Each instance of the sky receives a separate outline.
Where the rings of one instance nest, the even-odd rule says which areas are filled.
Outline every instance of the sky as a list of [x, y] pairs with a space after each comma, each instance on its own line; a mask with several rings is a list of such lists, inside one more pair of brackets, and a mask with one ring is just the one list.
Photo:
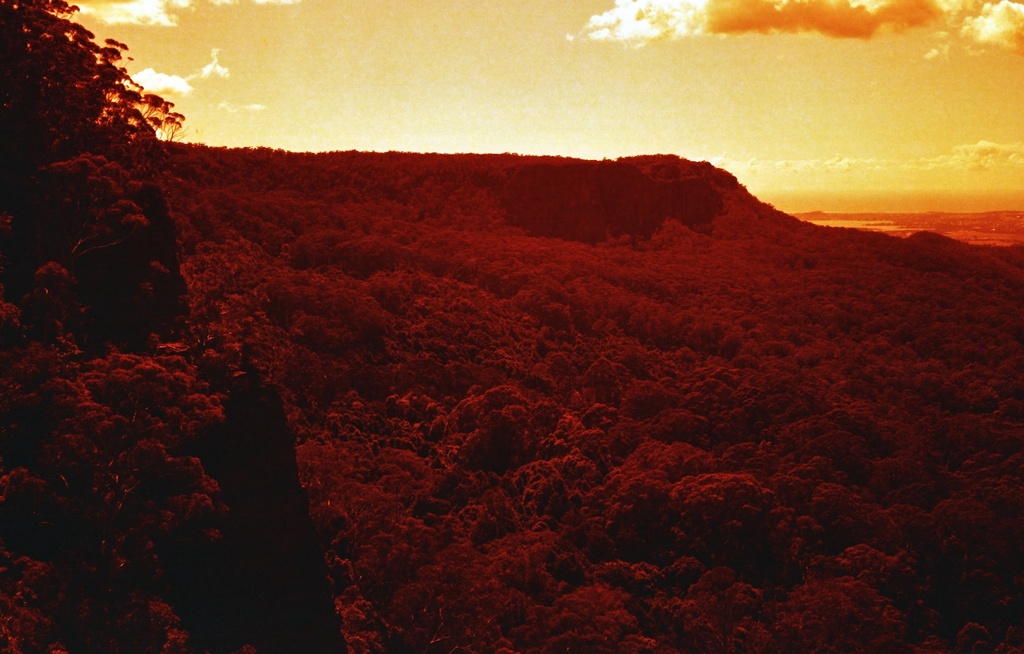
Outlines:
[[187, 117], [183, 140], [225, 146], [262, 146], [299, 151], [348, 150], [549, 154], [599, 159], [660, 152], [710, 162], [735, 174], [755, 195], [786, 211], [950, 211], [1024, 209], [1024, 0], [985, 0], [447, 0], [85, 0], [77, 18], [100, 38], [114, 38], [130, 45], [126, 67], [136, 82], [169, 100]]

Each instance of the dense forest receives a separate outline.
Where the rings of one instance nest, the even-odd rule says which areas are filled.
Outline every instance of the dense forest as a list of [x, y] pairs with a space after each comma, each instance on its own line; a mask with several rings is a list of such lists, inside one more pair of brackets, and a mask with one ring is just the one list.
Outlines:
[[183, 121], [171, 104], [134, 86], [120, 64], [126, 45], [96, 42], [61, 0], [0, 0], [0, 487], [0, 650], [16, 653], [531, 652], [957, 652], [1024, 652], [1024, 247], [975, 247], [924, 231], [906, 238], [806, 224], [754, 199], [728, 172], [668, 155], [587, 162], [553, 157], [346, 152], [307, 154], [169, 143]]

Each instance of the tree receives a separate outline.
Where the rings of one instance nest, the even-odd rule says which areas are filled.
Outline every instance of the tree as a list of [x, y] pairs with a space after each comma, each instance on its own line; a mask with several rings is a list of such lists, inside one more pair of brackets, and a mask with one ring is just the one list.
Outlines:
[[0, 5], [0, 57], [4, 62], [0, 75], [0, 178], [25, 176], [52, 162], [67, 160], [87, 151], [126, 163], [142, 164], [159, 130], [179, 128], [183, 117], [171, 110], [173, 105], [154, 95], [142, 96], [140, 88], [119, 65], [127, 46], [109, 39], [101, 46], [94, 41], [94, 35], [79, 24], [69, 20], [77, 9], [62, 0], [1, 0]]
[[6, 469], [0, 466], [0, 614], [0, 647], [38, 651], [59, 642], [73, 651], [144, 651], [185, 652], [187, 636], [175, 612], [162, 597], [166, 578], [162, 553], [171, 544], [206, 543], [218, 538], [223, 515], [218, 484], [206, 474], [198, 458], [181, 454], [181, 445], [222, 419], [220, 398], [210, 393], [193, 368], [179, 357], [153, 357], [115, 353], [80, 364], [69, 357], [45, 359], [41, 345], [7, 356], [15, 379], [2, 379], [8, 393], [0, 426], [5, 435], [0, 451]]
[[[120, 63], [127, 46], [109, 39], [101, 46], [87, 29], [69, 19], [77, 9], [60, 0], [0, 0], [0, 134], [0, 213], [10, 216], [10, 229], [0, 236], [0, 252], [5, 256], [4, 285], [15, 302], [35, 289], [35, 275], [40, 268], [54, 261], [81, 282], [79, 266], [87, 258], [88, 273], [104, 282], [118, 281], [108, 270], [132, 266], [119, 277], [134, 279], [134, 286], [103, 291], [123, 305], [139, 304], [147, 283], [157, 289], [158, 301], [170, 307], [184, 289], [175, 282], [178, 261], [155, 242], [170, 234], [173, 250], [173, 231], [161, 196], [145, 183], [153, 177], [161, 150], [157, 136], [171, 137], [179, 131], [184, 117], [172, 111], [172, 104], [152, 94], [143, 96]], [[98, 298], [103, 294], [80, 285], [80, 291]], [[131, 240], [135, 246], [130, 250], [116, 247]], [[160, 270], [146, 271], [154, 260]]]
[[890, 653], [909, 652], [910, 648], [905, 641], [905, 617], [890, 601], [862, 581], [846, 577], [833, 578], [809, 581], [793, 589], [786, 600], [777, 605], [776, 640], [783, 651], [800, 650], [804, 651], [839, 652], [865, 651]]

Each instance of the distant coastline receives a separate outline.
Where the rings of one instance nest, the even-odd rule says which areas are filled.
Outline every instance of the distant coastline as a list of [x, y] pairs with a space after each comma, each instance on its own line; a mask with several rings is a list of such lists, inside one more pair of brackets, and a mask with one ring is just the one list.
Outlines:
[[974, 244], [1006, 246], [1015, 245], [1024, 245], [1024, 210], [1015, 211], [886, 213], [882, 212], [860, 212], [856, 213], [816, 211], [791, 214], [800, 219], [820, 226], [851, 228], [885, 232], [899, 236], [907, 236], [918, 231], [932, 231], [962, 241]]

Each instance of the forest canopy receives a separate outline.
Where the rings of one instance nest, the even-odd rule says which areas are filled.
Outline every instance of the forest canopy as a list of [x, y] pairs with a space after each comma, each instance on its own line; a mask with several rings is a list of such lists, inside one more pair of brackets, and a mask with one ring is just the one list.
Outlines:
[[[970, 246], [926, 232], [906, 239], [803, 224], [756, 201], [726, 173], [669, 157], [619, 161], [623, 179], [590, 186], [609, 171], [599, 163], [497, 155], [309, 154], [178, 146], [172, 148], [168, 186], [184, 246], [194, 334], [209, 349], [250, 360], [280, 391], [298, 440], [298, 460], [350, 647], [355, 651], [827, 651], [1016, 651], [1022, 644], [1020, 571], [1024, 345], [1024, 250]], [[699, 192], [665, 191], [684, 210], [654, 226], [614, 218], [673, 207], [643, 188], [676, 180], [700, 180]], [[589, 188], [620, 188], [610, 206]], [[524, 203], [536, 208], [529, 223], [519, 220]], [[587, 218], [605, 233], [576, 230]]]
[[310, 154], [161, 142], [182, 124], [171, 104], [141, 92], [120, 66], [124, 44], [95, 42], [63, 2], [0, 0], [0, 177], [0, 292], [0, 650], [15, 652], [736, 652], [1015, 652], [1024, 649], [1024, 249], [971, 246], [925, 232], [906, 238], [812, 226], [757, 201], [726, 171], [666, 155], [594, 162], [548, 157], [343, 152]]

